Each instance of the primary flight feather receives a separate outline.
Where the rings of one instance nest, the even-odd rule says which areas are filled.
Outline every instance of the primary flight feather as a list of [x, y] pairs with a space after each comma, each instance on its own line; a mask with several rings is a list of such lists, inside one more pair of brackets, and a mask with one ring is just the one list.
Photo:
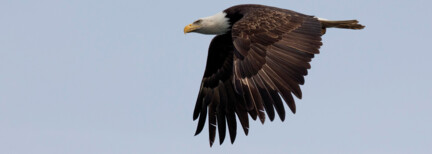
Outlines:
[[206, 68], [203, 77], [193, 115], [194, 120], [199, 119], [195, 135], [199, 134], [203, 128], [208, 114], [209, 139], [211, 147], [215, 139], [217, 129], [218, 130], [220, 145], [224, 141], [227, 127], [232, 144], [235, 140], [237, 127], [237, 117], [245, 134], [248, 134], [249, 126], [248, 115], [254, 120], [259, 119], [264, 124], [266, 112], [270, 120], [274, 120], [276, 113], [282, 121], [286, 118], [283, 100], [294, 114], [296, 110], [293, 95], [301, 100], [302, 94], [299, 86], [304, 84], [304, 77], [310, 67], [310, 62], [314, 55], [319, 53], [319, 49], [322, 44], [321, 39], [327, 28], [364, 29], [363, 25], [358, 24], [358, 20], [331, 21], [295, 12], [290, 10], [261, 5], [249, 5], [234, 6], [212, 16], [199, 19], [184, 28], [184, 33], [195, 32], [205, 34], [216, 34], [210, 44]]

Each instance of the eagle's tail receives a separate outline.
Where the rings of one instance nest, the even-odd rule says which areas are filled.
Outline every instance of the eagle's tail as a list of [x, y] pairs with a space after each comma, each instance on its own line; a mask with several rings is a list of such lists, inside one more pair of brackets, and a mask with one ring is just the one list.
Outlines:
[[366, 26], [359, 24], [357, 20], [343, 20], [335, 21], [318, 18], [318, 19], [321, 23], [322, 27], [322, 34], [325, 34], [326, 30], [326, 28], [335, 28], [352, 29], [362, 29]]

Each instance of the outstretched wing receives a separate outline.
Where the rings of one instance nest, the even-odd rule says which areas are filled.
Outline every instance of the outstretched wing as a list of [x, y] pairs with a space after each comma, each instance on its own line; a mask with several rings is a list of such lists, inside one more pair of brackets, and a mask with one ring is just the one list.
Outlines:
[[[247, 109], [255, 111], [262, 123], [266, 120], [264, 110], [272, 121], [275, 115], [275, 108], [282, 122], [285, 117], [285, 111], [279, 95], [283, 98], [293, 113], [296, 111], [295, 103], [292, 94], [301, 99], [302, 95], [299, 85], [304, 84], [304, 76], [307, 75], [307, 70], [311, 67], [309, 63], [315, 54], [319, 53], [319, 49], [321, 45], [321, 24], [316, 18], [287, 10], [274, 8], [257, 8], [253, 11], [247, 12], [240, 20], [233, 25], [232, 30], [233, 43], [235, 47], [234, 54], [234, 80], [235, 89], [238, 94], [246, 96], [247, 104]], [[251, 114], [254, 121], [257, 117]]]
[[224, 140], [226, 132], [226, 124], [228, 124], [228, 129], [230, 134], [231, 142], [234, 142], [236, 135], [236, 119], [235, 114], [237, 114], [246, 134], [248, 133], [248, 120], [247, 111], [244, 107], [245, 102], [242, 95], [237, 94], [234, 90], [233, 82], [233, 56], [234, 48], [232, 43], [231, 34], [217, 35], [212, 41], [210, 45], [209, 50], [206, 68], [202, 81], [198, 97], [194, 111], [193, 118], [195, 120], [199, 118], [197, 129], [195, 135], [199, 134], [202, 130], [204, 126], [208, 111], [210, 146], [212, 145], [215, 139], [216, 127], [218, 128], [220, 144], [222, 144]]

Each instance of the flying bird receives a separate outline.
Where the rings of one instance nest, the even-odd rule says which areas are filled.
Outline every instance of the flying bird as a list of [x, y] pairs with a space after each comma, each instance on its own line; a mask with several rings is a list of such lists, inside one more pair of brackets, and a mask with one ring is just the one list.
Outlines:
[[266, 112], [270, 122], [274, 120], [276, 113], [283, 122], [286, 112], [283, 104], [283, 100], [294, 114], [296, 110], [293, 95], [301, 100], [302, 94], [300, 87], [305, 82], [304, 77], [311, 66], [310, 62], [314, 55], [319, 53], [319, 49], [322, 44], [321, 37], [325, 32], [327, 28], [364, 29], [363, 25], [358, 24], [357, 20], [332, 21], [311, 16], [285, 9], [261, 5], [246, 4], [234, 6], [212, 16], [201, 18], [183, 28], [185, 33], [193, 32], [216, 35], [212, 40], [209, 47], [207, 62], [193, 114], [193, 120], [199, 119], [195, 135], [199, 134], [203, 129], [208, 114], [208, 123], [210, 147], [214, 142], [217, 129], [218, 131], [220, 145], [224, 141], [227, 127], [229, 132], [231, 143], [235, 142], [238, 118], [246, 136], [249, 130], [248, 115], [254, 120], [258, 119], [264, 124]]

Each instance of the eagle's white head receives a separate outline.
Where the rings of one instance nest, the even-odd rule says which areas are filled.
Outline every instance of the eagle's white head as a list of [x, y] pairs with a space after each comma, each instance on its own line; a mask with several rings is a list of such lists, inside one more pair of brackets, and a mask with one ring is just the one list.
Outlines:
[[229, 31], [230, 25], [229, 20], [230, 19], [226, 17], [226, 13], [225, 12], [221, 12], [211, 16], [202, 18], [197, 20], [191, 24], [187, 25], [184, 29], [184, 33], [195, 32], [205, 34], [215, 34], [217, 35], [224, 34]]

